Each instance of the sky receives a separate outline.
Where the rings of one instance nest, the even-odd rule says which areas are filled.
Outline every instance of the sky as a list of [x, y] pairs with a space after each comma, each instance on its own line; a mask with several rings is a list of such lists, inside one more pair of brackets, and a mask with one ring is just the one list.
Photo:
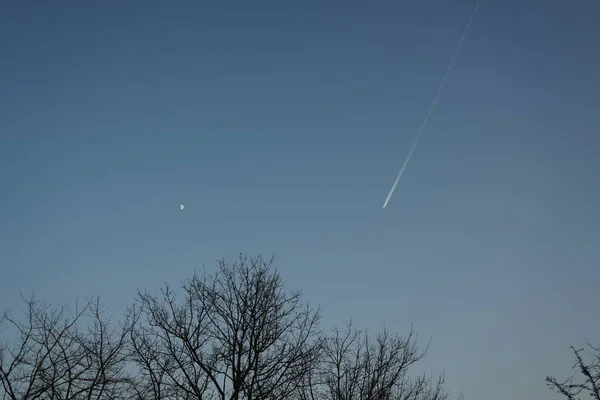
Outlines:
[[0, 15], [0, 308], [21, 309], [20, 293], [34, 292], [58, 305], [97, 293], [118, 316], [140, 288], [156, 289], [165, 281], [175, 284], [203, 266], [212, 271], [218, 258], [234, 259], [238, 253], [276, 255], [277, 266], [289, 288], [302, 288], [307, 302], [321, 307], [324, 328], [353, 319], [357, 326], [374, 331], [384, 323], [403, 334], [413, 322], [424, 343], [432, 338], [430, 353], [419, 368], [436, 373], [445, 369], [448, 389], [471, 400], [516, 398], [538, 400], [553, 398], [543, 382], [546, 375], [568, 377], [573, 361], [568, 346], [599, 341], [600, 184], [599, 130], [600, 72], [600, 3], [595, 0], [484, 0], [412, 158], [386, 210], [381, 207], [430, 104], [473, 7], [474, 1], [255, 1], [250, 2], [134, 1], [4, 3]]

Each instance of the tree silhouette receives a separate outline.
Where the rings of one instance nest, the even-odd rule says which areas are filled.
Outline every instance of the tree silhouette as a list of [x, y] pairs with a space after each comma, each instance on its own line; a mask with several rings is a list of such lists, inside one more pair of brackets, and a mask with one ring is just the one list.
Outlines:
[[241, 256], [233, 265], [220, 260], [218, 272], [212, 276], [196, 275], [183, 283], [184, 298], [179, 302], [172, 289], [166, 285], [159, 297], [147, 292], [140, 292], [131, 313], [136, 319], [139, 314], [144, 317], [132, 332], [133, 355], [145, 379], [143, 398], [183, 398], [190, 395], [194, 398], [236, 399], [278, 399], [289, 398], [318, 360], [319, 350], [317, 325], [320, 314], [303, 303], [299, 292], [287, 293], [278, 274], [271, 270], [271, 261], [265, 262], [260, 256], [252, 258]]
[[[111, 326], [110, 320], [103, 317], [102, 309], [98, 298], [89, 300], [81, 307], [76, 307], [74, 315], [69, 315], [65, 307], [55, 310], [51, 309], [48, 303], [38, 301], [33, 295], [30, 299], [23, 299], [27, 307], [25, 312], [26, 322], [19, 322], [9, 313], [5, 311], [0, 321], [0, 326], [7, 328], [12, 327], [17, 337], [16, 345], [10, 346], [5, 342], [0, 343], [0, 393], [3, 399], [23, 400], [34, 399], [88, 399], [127, 398], [132, 381], [124, 369], [127, 354], [127, 339], [131, 326], [130, 321], [116, 329]], [[84, 318], [89, 320], [88, 328], [84, 331], [78, 325]]]
[[[572, 345], [571, 348], [574, 354], [576, 361], [573, 367], [577, 372], [569, 378], [563, 381], [559, 381], [552, 377], [546, 377], [547, 384], [550, 389], [560, 394], [564, 397], [570, 400], [576, 400], [581, 399], [580, 395], [584, 395], [590, 399], [596, 400], [600, 400], [600, 348], [595, 347], [586, 342], [586, 347], [593, 352], [591, 361], [585, 362], [582, 353], [585, 349], [575, 349]], [[576, 375], [580, 375], [578, 380]]]
[[300, 398], [314, 400], [320, 399], [327, 400], [443, 400], [448, 398], [448, 394], [442, 388], [444, 380], [443, 374], [434, 384], [427, 376], [412, 378], [408, 375], [409, 368], [426, 356], [427, 349], [419, 350], [416, 341], [416, 337], [412, 328], [406, 337], [390, 333], [386, 327], [373, 338], [357, 329], [349, 322], [344, 330], [334, 329], [332, 335], [323, 339], [322, 344], [323, 353], [319, 369], [312, 372], [310, 382]]
[[221, 260], [215, 273], [194, 274], [176, 290], [167, 284], [157, 293], [139, 289], [122, 323], [117, 325], [104, 315], [98, 298], [93, 298], [71, 313], [64, 307], [54, 309], [33, 297], [26, 300], [25, 322], [21, 322], [6, 311], [0, 319], [1, 333], [11, 329], [16, 335], [15, 345], [0, 341], [0, 400], [280, 400], [447, 400], [448, 394], [443, 390], [444, 376], [435, 381], [425, 376], [410, 376], [411, 367], [425, 356], [428, 348], [419, 350], [412, 328], [406, 337], [391, 333], [387, 327], [372, 337], [348, 324], [346, 328], [325, 334], [319, 329], [320, 313], [304, 302], [300, 292], [287, 290], [271, 260], [241, 255], [233, 264]]

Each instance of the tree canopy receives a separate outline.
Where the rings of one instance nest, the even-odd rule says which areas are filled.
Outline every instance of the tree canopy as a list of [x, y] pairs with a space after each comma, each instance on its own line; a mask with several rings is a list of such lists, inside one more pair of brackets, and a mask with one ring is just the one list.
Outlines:
[[168, 400], [172, 399], [269, 400], [291, 399], [306, 400], [443, 400], [450, 397], [443, 387], [444, 379], [411, 374], [411, 367], [426, 355], [427, 347], [419, 349], [413, 329], [405, 336], [392, 333], [385, 326], [376, 336], [370, 336], [350, 323], [342, 329], [324, 330], [320, 325], [320, 312], [304, 301], [301, 292], [287, 290], [271, 259], [241, 255], [234, 263], [220, 261], [214, 274], [196, 274], [182, 281], [177, 291], [167, 284], [157, 293], [139, 289], [123, 320], [118, 324], [105, 316], [99, 298], [93, 298], [71, 312], [65, 307], [56, 309], [34, 297], [25, 299], [25, 320], [18, 320], [8, 311], [2, 315], [0, 328], [12, 327], [18, 339], [14, 342], [0, 341], [0, 398], [16, 400], [43, 399], [87, 399]]

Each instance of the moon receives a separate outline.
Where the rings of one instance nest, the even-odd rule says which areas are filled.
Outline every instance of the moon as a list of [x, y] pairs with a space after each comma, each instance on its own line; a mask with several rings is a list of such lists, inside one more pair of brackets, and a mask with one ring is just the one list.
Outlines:
[[184, 205], [182, 204], [180, 204], [180, 210], [184, 210]]

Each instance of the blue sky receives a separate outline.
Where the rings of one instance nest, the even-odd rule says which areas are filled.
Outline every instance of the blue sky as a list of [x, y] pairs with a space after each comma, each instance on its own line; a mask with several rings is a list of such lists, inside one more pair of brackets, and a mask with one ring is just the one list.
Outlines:
[[438, 372], [445, 368], [450, 389], [472, 399], [545, 399], [552, 395], [544, 386], [544, 375], [568, 376], [572, 362], [568, 347], [587, 339], [598, 342], [600, 325], [597, 315], [600, 247], [599, 122], [600, 97], [599, 4], [596, 0], [564, 1], [484, 1], [434, 112], [392, 200], [385, 210], [380, 209], [448, 64], [473, 5], [473, 1], [208, 2], [172, 1], [39, 2], [33, 7], [21, 2], [5, 5], [0, 17], [0, 267], [0, 306], [20, 307], [18, 291], [34, 291], [58, 304], [96, 293], [118, 315], [139, 287], [156, 288], [165, 280], [175, 283], [203, 265], [211, 270], [220, 256], [231, 260], [239, 252], [276, 254], [279, 267], [289, 287], [303, 287], [307, 300], [322, 307], [326, 327], [353, 318], [358, 326], [375, 329], [384, 321], [392, 328], [405, 333], [413, 321], [424, 340], [432, 336], [431, 352], [421, 368]]

